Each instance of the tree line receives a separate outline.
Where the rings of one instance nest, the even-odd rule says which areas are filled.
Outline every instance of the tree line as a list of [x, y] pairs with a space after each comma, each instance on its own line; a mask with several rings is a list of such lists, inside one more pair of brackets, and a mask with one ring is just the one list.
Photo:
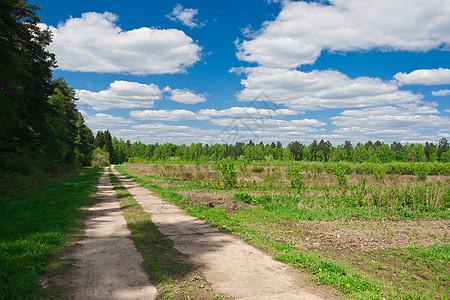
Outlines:
[[52, 70], [56, 67], [55, 55], [45, 50], [52, 40], [51, 31], [40, 29], [38, 25], [40, 21], [35, 12], [41, 8], [35, 5], [28, 4], [26, 0], [1, 0], [0, 5], [0, 159], [0, 174], [17, 173], [28, 174], [35, 170], [51, 171], [69, 165], [90, 165], [94, 143], [94, 136], [91, 130], [86, 126], [83, 116], [76, 108], [75, 101], [75, 91], [69, 87], [63, 78], [53, 78]]
[[[346, 141], [341, 145], [333, 146], [330, 141], [315, 140], [309, 145], [305, 145], [296, 141], [289, 143], [285, 148], [281, 142], [267, 144], [250, 141], [248, 143], [238, 142], [234, 144], [207, 144], [197, 143], [177, 145], [171, 143], [157, 144], [145, 144], [141, 142], [132, 142], [114, 137], [108, 141], [108, 151], [111, 162], [116, 163], [146, 161], [171, 160], [176, 159], [188, 161], [217, 161], [229, 158], [234, 160], [255, 161], [272, 160], [334, 162], [344, 161], [358, 163], [369, 162], [378, 163], [401, 162], [450, 162], [449, 144], [446, 138], [442, 138], [435, 144], [428, 142], [421, 144], [403, 144], [396, 142], [389, 144], [379, 141], [374, 142], [369, 141], [364, 144], [360, 143], [353, 145], [350, 141]], [[109, 135], [111, 137], [110, 133], [100, 131], [97, 136]], [[100, 145], [102, 147], [106, 150], [106, 146]]]

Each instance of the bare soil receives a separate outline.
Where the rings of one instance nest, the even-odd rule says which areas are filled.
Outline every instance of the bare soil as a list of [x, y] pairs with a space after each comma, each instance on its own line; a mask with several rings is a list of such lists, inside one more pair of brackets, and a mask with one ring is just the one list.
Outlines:
[[143, 261], [130, 236], [130, 232], [122, 215], [118, 200], [109, 178], [106, 168], [99, 181], [96, 197], [97, 204], [89, 209], [90, 213], [86, 223], [86, 238], [78, 242], [76, 246], [62, 256], [61, 259], [68, 261], [75, 261], [74, 266], [66, 272], [55, 274], [42, 280], [42, 286], [69, 286], [69, 291], [63, 297], [78, 299], [155, 299], [157, 295], [157, 290], [150, 282], [143, 268]]

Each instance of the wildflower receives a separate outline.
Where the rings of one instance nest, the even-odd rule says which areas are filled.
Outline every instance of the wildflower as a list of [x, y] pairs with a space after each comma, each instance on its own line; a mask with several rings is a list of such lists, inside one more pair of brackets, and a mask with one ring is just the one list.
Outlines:
[[323, 269], [319, 268], [319, 272], [323, 271], [321, 270]]
[[347, 287], [350, 287], [350, 284], [347, 284]]

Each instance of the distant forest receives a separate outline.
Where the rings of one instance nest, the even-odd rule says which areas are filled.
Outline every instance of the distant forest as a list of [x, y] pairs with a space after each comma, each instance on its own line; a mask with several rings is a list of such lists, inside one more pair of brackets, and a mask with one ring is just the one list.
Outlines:
[[391, 145], [379, 141], [353, 145], [348, 141], [341, 145], [333, 146], [329, 141], [315, 140], [309, 145], [304, 145], [296, 141], [289, 143], [285, 148], [280, 142], [268, 144], [260, 143], [256, 144], [250, 140], [248, 143], [238, 142], [234, 144], [215, 144], [211, 145], [199, 143], [193, 143], [189, 145], [176, 145], [172, 143], [156, 144], [147, 145], [143, 143], [126, 141], [112, 137], [109, 131], [98, 131], [94, 142], [95, 146], [107, 150], [111, 163], [136, 162], [144, 162], [177, 159], [187, 161], [217, 161], [229, 158], [235, 160], [243, 160], [247, 162], [269, 160], [335, 162], [344, 161], [358, 163], [368, 162], [377, 163], [402, 162], [450, 162], [449, 144], [446, 138], [440, 139], [437, 144], [426, 142], [425, 145], [419, 144], [402, 144], [394, 141]]

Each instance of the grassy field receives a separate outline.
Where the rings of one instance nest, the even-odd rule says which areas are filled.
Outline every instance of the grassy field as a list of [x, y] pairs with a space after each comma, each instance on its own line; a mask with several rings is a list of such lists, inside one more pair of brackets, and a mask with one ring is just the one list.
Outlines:
[[55, 255], [67, 246], [69, 242], [82, 236], [82, 226], [79, 220], [85, 217], [86, 208], [93, 204], [93, 198], [100, 170], [89, 168], [81, 168], [78, 173], [68, 178], [52, 181], [32, 187], [28, 186], [24, 191], [19, 191], [16, 187], [14, 192], [0, 194], [0, 299], [19, 299], [60, 298], [60, 290], [56, 287], [51, 287], [46, 290], [42, 290], [39, 281], [42, 276], [49, 272], [58, 272], [71, 266], [71, 262], [57, 259]]
[[182, 207], [190, 214], [203, 219], [222, 230], [236, 235], [271, 254], [275, 259], [316, 275], [317, 282], [331, 284], [348, 298], [371, 299], [389, 298], [398, 299], [448, 299], [450, 295], [450, 248], [448, 238], [450, 223], [450, 177], [446, 175], [405, 175], [386, 172], [381, 165], [364, 174], [355, 171], [359, 166], [352, 166], [353, 171], [339, 166], [330, 167], [328, 171], [314, 166], [309, 167], [262, 164], [244, 165], [228, 162], [217, 165], [190, 164], [177, 162], [166, 162], [150, 164], [127, 164], [116, 168], [168, 200]]

